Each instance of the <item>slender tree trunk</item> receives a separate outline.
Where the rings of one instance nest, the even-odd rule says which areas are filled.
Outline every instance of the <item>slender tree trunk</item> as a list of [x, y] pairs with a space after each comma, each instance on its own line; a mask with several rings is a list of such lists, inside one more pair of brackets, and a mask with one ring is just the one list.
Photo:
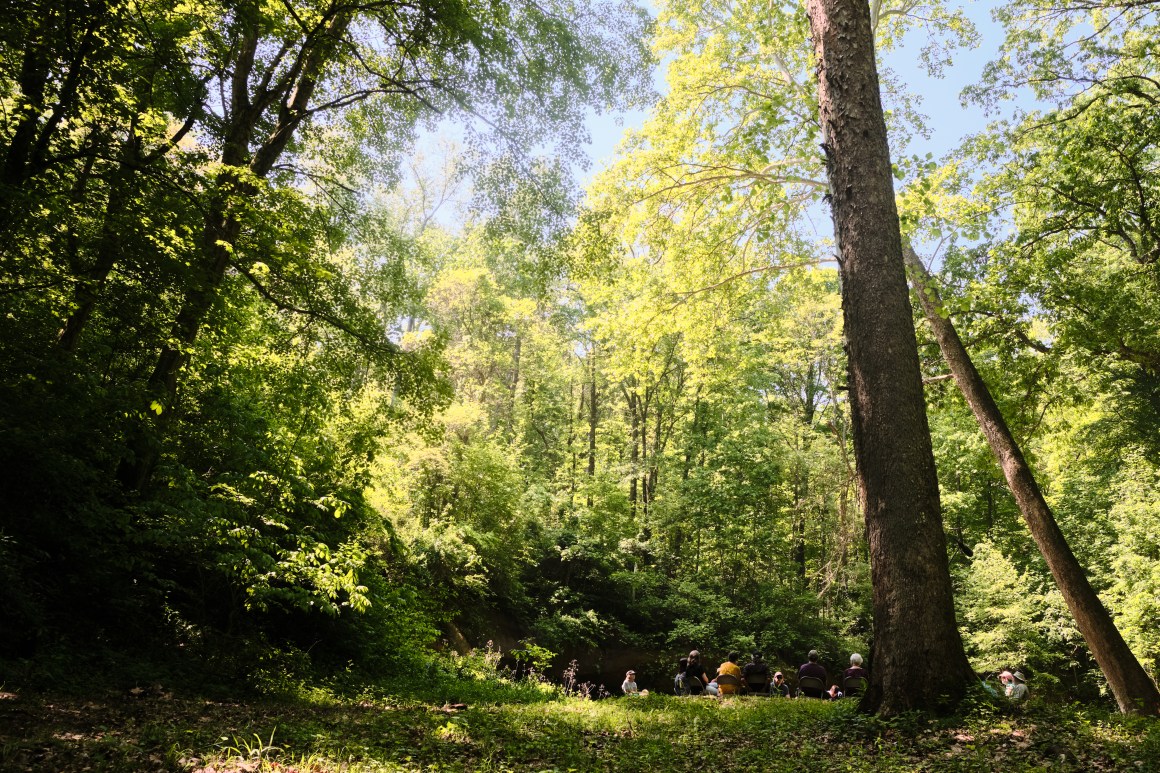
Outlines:
[[935, 284], [915, 252], [908, 245], [905, 255], [911, 278], [935, 337], [958, 386], [972, 410], [1003, 472], [1031, 533], [1096, 661], [1103, 672], [1122, 712], [1160, 713], [1160, 693], [1126, 643], [1107, 610], [1088, 581], [1085, 571], [1071, 550], [1022, 453], [985, 382], [977, 370], [949, 318], [940, 313], [942, 302]]
[[509, 411], [508, 430], [510, 435], [514, 436], [516, 425], [517, 401], [520, 373], [522, 346], [522, 336], [517, 332], [514, 343], [513, 364], [509, 387]]
[[94, 263], [81, 278], [76, 291], [76, 307], [70, 315], [58, 336], [58, 345], [61, 350], [71, 352], [76, 350], [83, 332], [96, 307], [104, 286], [122, 251], [120, 235], [123, 225], [119, 220], [126, 201], [131, 197], [133, 170], [140, 158], [140, 139], [136, 132], [136, 118], [129, 126], [128, 135], [122, 147], [122, 158], [110, 181], [109, 194], [103, 217], [102, 232], [98, 244]]
[[794, 514], [793, 528], [794, 540], [792, 554], [797, 576], [803, 589], [805, 585], [806, 571], [805, 528], [805, 516], [804, 493], [808, 487], [808, 472], [804, 470], [804, 463], [800, 462], [795, 466], [794, 485]]
[[655, 501], [659, 477], [659, 468], [658, 459], [663, 450], [667, 440], [663, 431], [663, 424], [662, 420], [663, 408], [658, 399], [658, 404], [656, 413], [652, 456], [647, 475], [648, 503]]
[[638, 491], [639, 477], [637, 472], [640, 456], [640, 434], [639, 415], [637, 407], [639, 400], [635, 392], [629, 392], [626, 388], [625, 392], [630, 418], [630, 444], [630, 467], [631, 471], [629, 496], [631, 505], [631, 514], [634, 521], [637, 515], [638, 505]]
[[965, 655], [956, 622], [934, 460], [925, 409], [914, 328], [906, 282], [886, 131], [880, 98], [868, 4], [863, 0], [806, 0], [819, 77], [819, 106], [839, 254], [854, 447], [871, 555], [874, 619], [874, 646], [869, 687], [860, 707], [888, 715], [909, 710], [930, 710], [958, 703], [974, 676]]
[[593, 504], [592, 487], [595, 478], [598, 416], [596, 353], [595, 344], [590, 354], [591, 363], [590, 368], [591, 374], [589, 400], [589, 422], [588, 445], [587, 473], [589, 480], [588, 494], [586, 500], [586, 507], [591, 508]]
[[20, 95], [11, 114], [17, 128], [12, 133], [5, 154], [2, 180], [5, 185], [15, 188], [24, 182], [26, 168], [36, 139], [39, 122], [43, 120], [46, 92], [53, 53], [50, 49], [48, 29], [59, 22], [49, 6], [49, 11], [39, 22], [39, 26], [24, 43], [23, 55], [19, 77]]
[[637, 402], [640, 412], [640, 420], [638, 428], [639, 454], [634, 460], [634, 473], [640, 493], [641, 509], [642, 515], [647, 518], [649, 503], [649, 495], [647, 469], [647, 464], [649, 457], [648, 443], [649, 435], [648, 429], [649, 407], [651, 400], [651, 390], [646, 388], [644, 399]]
[[570, 382], [569, 395], [569, 414], [567, 447], [570, 460], [570, 473], [568, 513], [570, 517], [574, 511], [577, 482], [578, 455], [575, 448], [576, 422], [583, 417], [585, 405], [584, 383], [580, 385], [580, 400], [578, 410], [574, 415], [571, 410], [572, 402], [575, 398], [575, 384]]

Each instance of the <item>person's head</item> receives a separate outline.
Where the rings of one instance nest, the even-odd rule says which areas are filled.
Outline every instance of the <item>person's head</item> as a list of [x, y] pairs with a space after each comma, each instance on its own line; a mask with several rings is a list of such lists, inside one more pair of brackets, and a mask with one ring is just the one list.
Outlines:
[[784, 680], [784, 676], [782, 672], [779, 671], [775, 673], [773, 678], [775, 683], [780, 683]]
[[763, 654], [759, 651], [752, 652], [752, 660], [755, 662], [760, 662], [763, 658]]
[[727, 657], [728, 662], [736, 663], [739, 658], [739, 652], [735, 651], [730, 651]]
[[699, 662], [700, 658], [700, 652], [697, 650], [693, 650], [689, 653], [688, 660], [690, 663], [694, 663]]
[[1009, 671], [1004, 670], [1000, 673], [999, 678], [1002, 683], [1007, 683], [1013, 679], [1013, 674]]
[[808, 662], [817, 662], [819, 658], [819, 654], [817, 650], [810, 650], [808, 654]]
[[1011, 674], [1014, 680], [1020, 683], [1025, 683], [1025, 678], [1021, 671], [1017, 670]]
[[626, 673], [626, 681], [635, 681], [635, 671], [629, 669]]
[[689, 660], [686, 656], [679, 659], [679, 667], [683, 670], [688, 666]]
[[855, 667], [859, 667], [863, 664], [863, 659], [861, 655], [857, 653], [853, 653], [850, 658], [851, 666]]
[[832, 684], [829, 691], [831, 695], [835, 695], [839, 692], [839, 688], [837, 684]]

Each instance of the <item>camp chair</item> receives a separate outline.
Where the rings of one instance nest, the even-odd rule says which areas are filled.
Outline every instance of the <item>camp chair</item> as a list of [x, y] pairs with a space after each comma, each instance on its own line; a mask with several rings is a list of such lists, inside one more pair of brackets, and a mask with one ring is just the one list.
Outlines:
[[695, 676], [687, 676], [683, 674], [678, 674], [674, 681], [674, 691], [677, 696], [700, 695], [705, 692], [705, 687], [699, 678]]
[[770, 677], [768, 673], [752, 673], [745, 676], [746, 686], [750, 694], [769, 694], [769, 689]]
[[730, 694], [740, 694], [744, 686], [744, 684], [740, 678], [731, 674], [722, 673], [717, 675], [716, 679], [720, 695], [721, 693], [720, 688], [724, 686], [730, 686], [736, 689]]
[[822, 698], [826, 688], [824, 681], [820, 678], [811, 676], [801, 676], [798, 681], [798, 689], [799, 695], [803, 695], [814, 698]]
[[867, 685], [867, 681], [865, 677], [850, 676], [843, 681], [842, 690], [846, 697], [851, 697], [865, 692]]

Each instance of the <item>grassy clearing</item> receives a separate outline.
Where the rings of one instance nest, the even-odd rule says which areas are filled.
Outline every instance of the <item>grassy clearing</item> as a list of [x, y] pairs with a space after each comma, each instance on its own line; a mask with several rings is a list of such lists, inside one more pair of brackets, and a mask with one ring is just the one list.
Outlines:
[[1004, 715], [984, 706], [967, 716], [937, 720], [908, 716], [889, 721], [857, 715], [853, 702], [830, 703], [746, 698], [720, 700], [654, 696], [593, 702], [529, 690], [506, 693], [492, 689], [494, 701], [473, 703], [460, 710], [433, 702], [382, 696], [342, 699], [324, 692], [257, 702], [223, 702], [178, 698], [162, 694], [82, 700], [22, 696], [0, 702], [0, 769], [22, 771], [295, 771], [304, 772], [453, 771], [880, 771], [1160, 770], [1160, 723], [1155, 719], [1127, 718], [1084, 707], [1034, 708], [1020, 715]]

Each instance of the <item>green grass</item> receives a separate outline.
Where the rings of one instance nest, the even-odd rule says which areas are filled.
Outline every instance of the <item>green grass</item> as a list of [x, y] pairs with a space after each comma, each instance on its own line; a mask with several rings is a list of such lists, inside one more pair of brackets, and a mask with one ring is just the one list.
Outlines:
[[25, 696], [0, 701], [0, 770], [65, 771], [97, 770], [308, 771], [610, 771], [901, 771], [1160, 770], [1160, 721], [1154, 718], [1126, 718], [1085, 707], [1032, 707], [1027, 713], [1005, 715], [985, 706], [966, 716], [934, 720], [910, 715], [888, 721], [857, 714], [853, 701], [834, 704], [805, 700], [675, 698], [667, 696], [590, 702], [524, 686], [462, 686], [477, 700], [458, 712], [437, 703], [381, 694], [345, 699], [318, 689], [269, 701], [215, 702], [152, 693], [142, 697], [120, 695], [88, 700]]

